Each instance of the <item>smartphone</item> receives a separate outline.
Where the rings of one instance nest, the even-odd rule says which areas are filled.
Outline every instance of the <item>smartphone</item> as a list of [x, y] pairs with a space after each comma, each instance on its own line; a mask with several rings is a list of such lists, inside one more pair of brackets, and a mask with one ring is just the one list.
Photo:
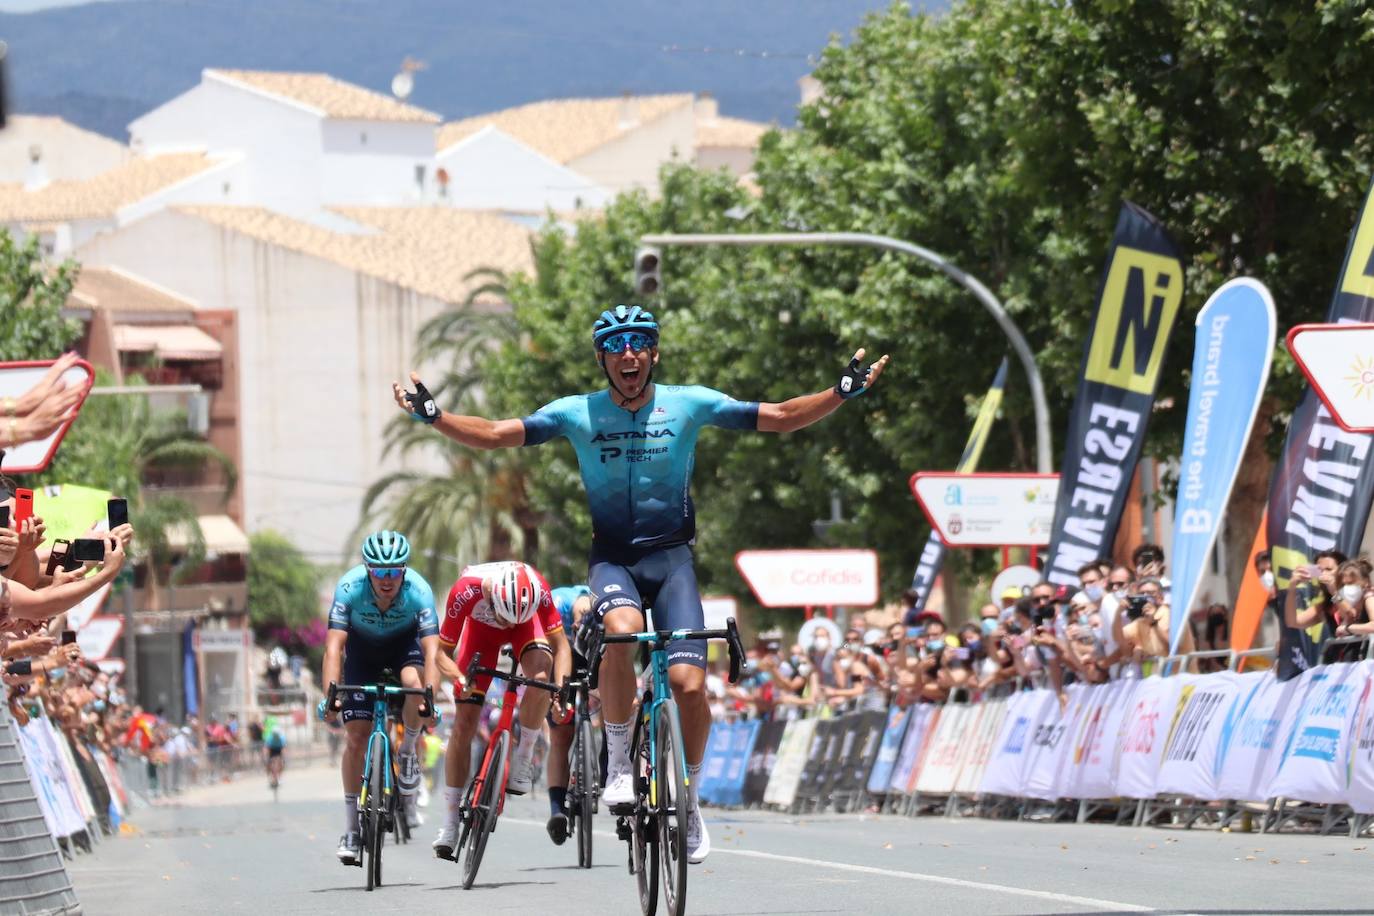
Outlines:
[[13, 518], [16, 528], [24, 521], [33, 516], [33, 509], [34, 495], [32, 490], [23, 488], [15, 489], [15, 509]]
[[91, 561], [100, 561], [104, 559], [107, 547], [106, 543], [103, 539], [81, 538], [72, 542], [70, 555], [73, 559], [84, 562]]
[[62, 631], [60, 643], [62, 645], [67, 645], [76, 642], [77, 636], [76, 631], [68, 629]]
[[1309, 565], [1305, 567], [1305, 569], [1309, 576], [1313, 579], [1319, 578], [1322, 572], [1321, 568], [1316, 565]]
[[4, 506], [0, 506], [0, 528], [8, 529], [10, 526], [11, 510], [10, 506], [6, 505]]
[[52, 576], [58, 567], [66, 569], [66, 563], [70, 550], [70, 541], [66, 539], [57, 539], [52, 548], [45, 569], [45, 575]]
[[127, 499], [121, 498], [111, 498], [107, 504], [107, 512], [108, 528], [112, 530], [129, 522]]

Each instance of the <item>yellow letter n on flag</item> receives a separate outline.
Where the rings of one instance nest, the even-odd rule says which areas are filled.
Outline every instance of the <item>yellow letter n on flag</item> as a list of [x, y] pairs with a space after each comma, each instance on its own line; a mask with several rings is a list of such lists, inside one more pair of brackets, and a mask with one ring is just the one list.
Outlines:
[[1178, 259], [1120, 245], [1115, 250], [1093, 332], [1086, 372], [1087, 380], [1151, 396], [1154, 392], [1170, 330], [1181, 302], [1183, 287], [1182, 269]]

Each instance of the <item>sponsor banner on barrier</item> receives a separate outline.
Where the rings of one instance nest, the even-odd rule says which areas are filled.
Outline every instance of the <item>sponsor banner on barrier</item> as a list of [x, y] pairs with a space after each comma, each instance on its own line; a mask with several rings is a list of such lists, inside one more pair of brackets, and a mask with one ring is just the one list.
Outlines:
[[1057, 716], [1058, 700], [1052, 691], [1042, 689], [1017, 693], [1009, 700], [1006, 714], [987, 766], [980, 789], [984, 793], [1004, 795], [1020, 795], [1024, 787], [1026, 767], [1035, 734], [1041, 723], [1052, 716]]
[[1281, 797], [1328, 804], [1342, 803], [1347, 799], [1348, 773], [1355, 718], [1369, 678], [1368, 663], [1329, 665], [1304, 672], [1299, 688], [1301, 699], [1297, 704], [1297, 714], [1285, 732], [1277, 770], [1266, 791], [1266, 797]]
[[712, 727], [703, 759], [703, 764], [699, 779], [697, 790], [700, 799], [708, 803], [716, 803], [716, 794], [723, 777], [728, 760], [728, 749], [730, 745], [730, 723], [716, 722]]
[[960, 795], [973, 795], [978, 792], [1007, 708], [1007, 698], [1000, 697], [977, 704], [977, 722], [968, 734], [969, 749], [955, 782], [954, 793]]
[[852, 714], [855, 721], [854, 741], [844, 759], [842, 772], [832, 789], [832, 794], [844, 794], [856, 799], [867, 791], [867, 782], [882, 741], [887, 720], [887, 712], [880, 710], [866, 710]]
[[1080, 368], [1078, 390], [1071, 410], [1045, 574], [1051, 582], [1078, 587], [1077, 570], [1086, 563], [1110, 554], [1143, 445], [1164, 357], [1184, 293], [1184, 273], [1177, 249], [1155, 217], [1126, 201], [1120, 210]]
[[1052, 800], [1071, 796], [1076, 777], [1073, 765], [1076, 748], [1075, 738], [1083, 731], [1084, 725], [1096, 705], [1096, 694], [1101, 691], [1089, 685], [1075, 684], [1068, 687], [1069, 702], [1060, 714], [1059, 725], [1063, 728], [1055, 735], [1046, 734], [1045, 739], [1054, 738], [1054, 744], [1043, 749], [1040, 755], [1048, 767], [1050, 778], [1031, 782], [1032, 796]]
[[741, 804], [747, 767], [752, 746], [762, 724], [757, 720], [742, 722], [736, 722], [729, 728], [729, 742], [727, 750], [727, 759], [722, 776], [714, 791], [713, 802], [725, 806], [735, 806]]
[[917, 704], [912, 707], [912, 712], [897, 763], [893, 770], [888, 790], [900, 794], [909, 794], [916, 778], [921, 755], [933, 723], [940, 708], [932, 704]]
[[947, 704], [941, 714], [938, 723], [929, 740], [929, 746], [917, 776], [916, 789], [917, 793], [942, 795], [952, 793], [962, 761], [968, 748], [966, 736], [976, 717], [976, 710], [968, 704]]
[[1088, 705], [1078, 723], [1073, 743], [1072, 755], [1068, 758], [1062, 794], [1069, 797], [1095, 799], [1110, 797], [1114, 792], [1118, 742], [1122, 722], [1130, 706], [1139, 680], [1118, 680], [1087, 690]]
[[1183, 687], [1194, 679], [1194, 675], [1181, 674], [1166, 678], [1154, 676], [1142, 680], [1122, 724], [1115, 791], [1114, 795], [1127, 798], [1141, 799], [1154, 797], [1156, 779], [1171, 725], [1176, 715], [1179, 695]]
[[742, 804], [749, 806], [761, 804], [772, 772], [775, 766], [782, 737], [788, 723], [778, 720], [762, 723], [759, 729], [749, 756], [742, 794]]
[[1357, 813], [1364, 814], [1374, 813], [1374, 671], [1367, 671], [1358, 713], [1355, 719], [1356, 727], [1350, 750], [1350, 758], [1348, 762], [1348, 802]]
[[878, 753], [866, 784], [867, 791], [874, 795], [885, 794], [888, 790], [891, 777], [894, 770], [908, 723], [911, 717], [911, 708], [902, 708], [894, 706], [889, 709]]
[[1219, 745], [1214, 767], [1214, 776], [1220, 797], [1229, 799], [1258, 800], [1263, 798], [1276, 761], [1282, 723], [1298, 687], [1298, 681], [1279, 682], [1272, 671], [1239, 674], [1236, 698], [1226, 716], [1218, 739]]
[[805, 764], [795, 793], [794, 802], [801, 803], [818, 798], [820, 790], [826, 780], [826, 768], [832, 747], [838, 745], [838, 720], [833, 718], [824, 718], [819, 720], [809, 743]]
[[764, 803], [785, 808], [792, 806], [819, 719], [805, 719], [788, 722], [779, 745], [776, 762], [764, 792]]
[[[1195, 320], [1195, 344], [1183, 448], [1179, 464], [1170, 563], [1174, 608], [1193, 608], [1228, 503], [1267, 380], [1275, 342], [1276, 318], [1272, 296], [1263, 284], [1249, 277], [1229, 280], [1209, 298]], [[1171, 617], [1170, 651], [1176, 652], [1189, 615], [1178, 613]]]
[[1180, 693], [1179, 712], [1170, 731], [1156, 783], [1156, 793], [1175, 793], [1207, 801], [1222, 799], [1215, 773], [1215, 762], [1220, 752], [1220, 742], [1229, 709], [1233, 706], [1242, 685], [1241, 676], [1228, 672], [1218, 672], [1185, 685]]
[[45, 717], [32, 718], [23, 728], [14, 729], [23, 745], [28, 773], [50, 832], [56, 837], [65, 837], [85, 830], [86, 824], [73, 788], [67, 778], [65, 768], [52, 738], [52, 732]]

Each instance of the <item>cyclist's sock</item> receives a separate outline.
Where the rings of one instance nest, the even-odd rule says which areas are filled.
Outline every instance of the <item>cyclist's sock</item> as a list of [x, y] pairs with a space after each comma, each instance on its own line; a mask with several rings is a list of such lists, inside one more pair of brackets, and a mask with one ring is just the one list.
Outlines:
[[345, 793], [346, 821], [345, 833], [360, 833], [358, 803], [359, 794]]
[[687, 764], [688, 786], [688, 792], [691, 808], [696, 809], [698, 806], [698, 786], [703, 766], [702, 762], [695, 765]]
[[550, 787], [547, 789], [550, 805], [551, 815], [556, 815], [565, 812], [567, 789], [566, 787]]
[[401, 754], [414, 754], [416, 751], [416, 743], [420, 733], [420, 729], [413, 730], [406, 728], [401, 744]]
[[465, 794], [465, 790], [460, 787], [445, 786], [444, 795], [446, 806], [448, 824], [456, 826], [461, 822], [461, 809]]
[[522, 726], [515, 751], [515, 762], [523, 766], [527, 766], [531, 760], [538, 741], [539, 733], [537, 729], [527, 729]]
[[613, 723], [608, 720], [604, 721], [604, 726], [608, 756], [608, 769], [613, 768], [628, 769], [629, 763], [629, 754], [628, 743], [633, 719], [620, 723]]

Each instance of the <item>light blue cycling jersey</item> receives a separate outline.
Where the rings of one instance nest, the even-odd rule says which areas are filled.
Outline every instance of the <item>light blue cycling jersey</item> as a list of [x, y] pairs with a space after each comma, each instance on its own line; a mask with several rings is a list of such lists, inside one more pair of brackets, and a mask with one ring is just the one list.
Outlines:
[[615, 405], [608, 390], [561, 398], [523, 419], [526, 445], [538, 445], [558, 436], [567, 437], [575, 449], [592, 516], [595, 546], [638, 549], [668, 547], [691, 542], [695, 532], [694, 511], [689, 491], [697, 436], [703, 426], [756, 430], [759, 403], [737, 401], [720, 392], [701, 386], [655, 385], [651, 400], [634, 413]]
[[575, 585], [554, 588], [550, 591], [550, 596], [562, 619], [565, 632], [569, 634], [573, 634], [573, 607], [577, 599], [584, 595], [591, 596], [591, 589], [585, 585]]
[[438, 621], [431, 587], [419, 573], [412, 569], [406, 568], [402, 587], [386, 612], [378, 608], [366, 565], [360, 564], [344, 574], [339, 581], [329, 616], [329, 628], [344, 630], [371, 643], [388, 643], [407, 638], [438, 636]]

